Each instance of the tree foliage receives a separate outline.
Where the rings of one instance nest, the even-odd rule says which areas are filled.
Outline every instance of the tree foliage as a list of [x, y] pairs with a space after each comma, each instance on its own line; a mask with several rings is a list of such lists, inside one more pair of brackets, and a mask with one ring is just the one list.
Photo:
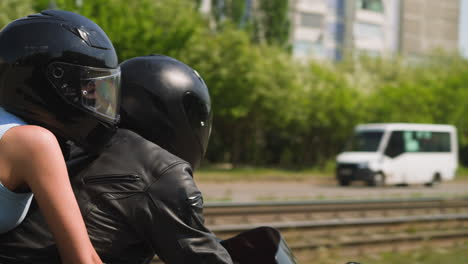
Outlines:
[[241, 28], [247, 21], [249, 17], [246, 17], [249, 7], [246, 0], [212, 0], [211, 5], [211, 13], [213, 14], [214, 18], [218, 24], [222, 23], [226, 20], [230, 20], [231, 22]]
[[287, 50], [289, 47], [290, 25], [289, 14], [289, 2], [282, 0], [212, 0], [211, 12], [216, 23], [218, 31], [223, 28], [226, 22], [236, 25], [240, 29], [244, 30], [249, 33], [252, 40], [258, 43], [273, 45], [280, 47]]
[[[113, 42], [121, 61], [133, 57], [155, 53], [176, 56], [181, 50], [190, 49], [186, 45], [192, 36], [194, 36], [203, 26], [204, 22], [196, 9], [196, 2], [189, 0], [140, 0], [136, 1], [118, 0], [54, 0], [55, 8], [76, 12], [81, 14], [89, 18], [101, 26]], [[40, 10], [45, 9], [50, 7], [50, 1], [46, 0], [37, 0], [36, 9]]]
[[273, 45], [277, 45], [281, 47], [287, 47], [288, 45], [290, 28], [289, 13], [289, 1], [279, 0], [258, 0], [259, 4], [258, 8], [258, 12], [255, 18], [255, 26], [257, 34], [260, 40], [264, 39], [268, 43]]
[[8, 23], [15, 19], [31, 14], [33, 11], [32, 0], [0, 0], [0, 29], [4, 27]]

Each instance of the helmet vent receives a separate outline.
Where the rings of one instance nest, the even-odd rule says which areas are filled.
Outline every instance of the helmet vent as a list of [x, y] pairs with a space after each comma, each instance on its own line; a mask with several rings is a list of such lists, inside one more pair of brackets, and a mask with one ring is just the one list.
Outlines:
[[41, 14], [31, 14], [33, 15], [28, 15], [27, 18], [41, 18], [44, 16]]
[[63, 20], [62, 18], [55, 15], [50, 12], [52, 10], [48, 10], [38, 13], [29, 15], [24, 18], [25, 19], [50, 19]]

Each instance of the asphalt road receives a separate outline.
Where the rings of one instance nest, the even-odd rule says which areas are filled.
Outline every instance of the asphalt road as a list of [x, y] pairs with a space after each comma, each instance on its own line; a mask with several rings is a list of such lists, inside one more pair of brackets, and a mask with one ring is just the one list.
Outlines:
[[206, 202], [215, 201], [234, 201], [239, 202], [277, 200], [313, 200], [356, 199], [413, 198], [430, 197], [443, 197], [447, 198], [456, 197], [468, 197], [468, 180], [445, 182], [434, 187], [426, 187], [422, 185], [398, 186], [370, 187], [357, 183], [347, 187], [339, 187], [333, 180], [323, 181], [287, 182], [243, 182], [225, 183], [201, 182], [197, 184], [202, 192]]

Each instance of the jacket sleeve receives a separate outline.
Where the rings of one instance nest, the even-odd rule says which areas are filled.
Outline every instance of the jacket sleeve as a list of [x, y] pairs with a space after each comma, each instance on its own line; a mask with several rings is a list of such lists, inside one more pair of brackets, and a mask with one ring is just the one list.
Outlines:
[[[143, 207], [146, 209], [135, 209], [134, 216], [137, 220], [143, 237], [148, 237], [154, 251], [166, 264], [189, 263], [233, 263], [226, 249], [220, 244], [218, 239], [205, 226], [202, 212], [203, 208], [203, 200], [202, 195], [193, 180], [190, 167], [187, 163], [183, 162], [171, 166], [151, 184], [146, 192], [148, 206]], [[151, 231], [151, 235], [146, 233]], [[144, 208], [138, 206], [135, 208]]]

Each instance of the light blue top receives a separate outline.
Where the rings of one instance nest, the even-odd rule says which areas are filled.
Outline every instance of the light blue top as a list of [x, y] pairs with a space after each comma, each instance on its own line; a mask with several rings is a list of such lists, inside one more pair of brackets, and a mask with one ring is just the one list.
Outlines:
[[[24, 219], [26, 215], [30, 205], [33, 195], [32, 193], [17, 193], [13, 192], [5, 187], [0, 183], [0, 233], [4, 233], [14, 228], [20, 224]], [[24, 121], [17, 117], [7, 112], [2, 108], [0, 106], [0, 140], [7, 131], [11, 128], [15, 126], [26, 125]]]

